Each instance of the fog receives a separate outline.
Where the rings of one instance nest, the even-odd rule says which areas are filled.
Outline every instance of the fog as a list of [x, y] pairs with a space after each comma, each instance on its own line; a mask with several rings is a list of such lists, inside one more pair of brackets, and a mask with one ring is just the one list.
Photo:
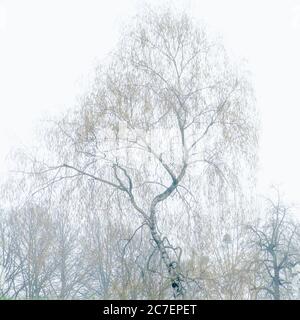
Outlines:
[[[122, 22], [138, 11], [142, 4], [142, 1], [114, 0], [109, 2], [88, 0], [82, 1], [55, 0], [50, 2], [33, 0], [23, 1], [19, 0], [0, 0], [0, 145], [1, 172], [5, 171], [4, 159], [11, 148], [23, 143], [30, 143], [37, 121], [46, 114], [52, 114], [75, 104], [77, 98], [86, 88], [94, 67], [113, 47]], [[222, 36], [227, 46], [237, 58], [246, 60], [248, 64], [256, 91], [257, 104], [261, 121], [258, 185], [262, 193], [272, 185], [278, 185], [289, 200], [297, 203], [299, 199], [298, 191], [300, 152], [298, 146], [298, 138], [300, 134], [299, 117], [300, 93], [299, 86], [300, 64], [300, 6], [298, 1], [256, 1], [241, 2], [236, 0], [225, 1], [177, 1], [177, 7], [187, 9], [198, 19], [204, 20], [209, 27]]]
[[[298, 87], [300, 70], [300, 6], [298, 1], [179, 0], [175, 1], [126, 0], [122, 1], [70, 0], [37, 1], [0, 0], [0, 190], [2, 197], [0, 208], [1, 257], [0, 266], [0, 298], [108, 299], [113, 298], [139, 299], [188, 297], [194, 299], [299, 299], [300, 224], [293, 214], [299, 215], [299, 194], [298, 190], [300, 153], [298, 145], [300, 92]], [[47, 122], [42, 120], [56, 117], [57, 121]], [[163, 10], [171, 4], [175, 10]], [[41, 148], [31, 149], [38, 142]]]

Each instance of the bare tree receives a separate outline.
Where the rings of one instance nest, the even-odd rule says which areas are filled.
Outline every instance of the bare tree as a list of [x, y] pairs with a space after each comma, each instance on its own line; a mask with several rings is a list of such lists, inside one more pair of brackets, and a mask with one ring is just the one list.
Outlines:
[[17, 293], [17, 280], [20, 275], [21, 266], [15, 256], [16, 250], [15, 242], [11, 232], [11, 226], [9, 222], [9, 211], [2, 209], [0, 212], [0, 275], [0, 297], [14, 297]]
[[85, 284], [87, 276], [86, 264], [84, 258], [85, 254], [84, 249], [81, 243], [82, 237], [82, 232], [80, 232], [80, 226], [77, 220], [72, 217], [72, 211], [67, 207], [68, 201], [66, 201], [64, 196], [64, 203], [60, 202], [60, 207], [52, 209], [53, 223], [55, 230], [54, 235], [53, 256], [55, 271], [54, 276], [50, 278], [51, 296], [61, 299], [72, 299], [81, 297], [81, 291]]
[[[117, 48], [111, 55], [107, 64], [99, 67], [93, 89], [84, 97], [76, 110], [68, 112], [64, 118], [55, 122], [55, 126], [47, 131], [48, 158], [44, 155], [42, 160], [33, 159], [31, 171], [35, 178], [39, 173], [37, 192], [51, 188], [51, 192], [64, 192], [58, 183], [63, 180], [68, 181], [70, 188], [76, 186], [77, 199], [88, 198], [94, 189], [98, 191], [97, 196], [110, 203], [110, 212], [120, 212], [137, 223], [133, 238], [141, 228], [148, 228], [152, 250], [149, 256], [148, 266], [150, 267], [154, 257], [159, 257], [165, 268], [164, 276], [175, 297], [183, 297], [187, 288], [187, 278], [181, 267], [182, 251], [180, 239], [175, 239], [172, 230], [167, 234], [168, 225], [161, 222], [181, 216], [188, 202], [199, 190], [199, 181], [217, 186], [213, 201], [225, 201], [224, 195], [227, 185], [238, 187], [238, 178], [236, 174], [240, 162], [253, 160], [256, 143], [256, 126], [251, 87], [244, 71], [230, 62], [223, 47], [217, 40], [209, 39], [206, 31], [185, 14], [174, 14], [170, 9], [158, 13], [150, 9], [142, 15], [135, 18], [132, 25], [125, 29]], [[184, 236], [185, 231], [175, 222], [174, 227]]]
[[291, 287], [294, 285], [293, 280], [299, 273], [298, 265], [300, 264], [299, 239], [299, 225], [291, 219], [290, 208], [283, 204], [278, 193], [276, 201], [268, 199], [267, 218], [265, 222], [256, 226], [249, 227], [253, 234], [254, 239], [254, 243], [259, 253], [257, 259], [252, 262], [256, 264], [257, 272], [257, 283], [254, 288], [258, 293], [266, 293], [266, 296], [276, 300], [287, 298], [291, 298], [289, 294], [295, 290]]
[[53, 248], [53, 238], [54, 232], [52, 222], [48, 210], [40, 206], [33, 204], [28, 204], [19, 210], [15, 209], [11, 211], [9, 224], [10, 226], [10, 235], [13, 239], [14, 247], [14, 262], [18, 264], [20, 270], [17, 278], [15, 281], [14, 296], [32, 299], [38, 299], [49, 296], [48, 283], [55, 269], [51, 252]]

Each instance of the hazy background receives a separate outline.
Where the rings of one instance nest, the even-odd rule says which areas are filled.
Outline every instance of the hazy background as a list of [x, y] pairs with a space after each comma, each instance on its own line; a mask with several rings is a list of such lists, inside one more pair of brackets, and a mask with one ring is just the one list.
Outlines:
[[[11, 147], [21, 144], [30, 144], [36, 121], [46, 113], [54, 114], [76, 103], [76, 98], [86, 87], [96, 62], [105, 57], [112, 48], [117, 39], [120, 23], [138, 11], [145, 1], [129, 0], [25, 0], [0, 0], [0, 172], [6, 172], [4, 160]], [[260, 115], [261, 123], [259, 178], [259, 192], [264, 193], [272, 183], [277, 185], [289, 201], [299, 203], [300, 161], [299, 139], [300, 133], [300, 0], [225, 0], [171, 1], [179, 8], [183, 7], [197, 18], [202, 19], [213, 29], [222, 35], [226, 45], [234, 56], [243, 58], [248, 62], [256, 92], [257, 104]], [[166, 3], [162, 0], [147, 2]]]

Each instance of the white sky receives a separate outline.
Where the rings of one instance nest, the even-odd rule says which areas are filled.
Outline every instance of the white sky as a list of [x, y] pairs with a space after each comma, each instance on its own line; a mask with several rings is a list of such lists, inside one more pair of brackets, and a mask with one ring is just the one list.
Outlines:
[[[97, 60], [103, 58], [114, 45], [118, 33], [119, 23], [134, 13], [142, 1], [133, 0], [0, 0], [0, 172], [5, 170], [4, 159], [10, 148], [22, 142], [29, 144], [36, 121], [45, 113], [54, 113], [74, 104]], [[263, 192], [272, 184], [278, 185], [289, 200], [299, 203], [300, 161], [300, 151], [298, 139], [300, 138], [300, 0], [185, 0], [173, 1], [190, 10], [194, 16], [204, 21], [223, 36], [225, 43], [235, 55], [246, 59], [253, 74], [253, 83], [256, 89], [257, 104], [260, 114], [262, 125], [260, 148], [259, 190]]]

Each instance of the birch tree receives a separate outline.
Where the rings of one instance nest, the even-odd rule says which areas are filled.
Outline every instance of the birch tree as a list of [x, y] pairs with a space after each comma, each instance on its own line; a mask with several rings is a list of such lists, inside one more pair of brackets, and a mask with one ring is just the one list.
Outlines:
[[[132, 23], [124, 28], [118, 45], [106, 62], [97, 69], [93, 88], [83, 97], [76, 108], [68, 111], [63, 118], [54, 121], [54, 125], [45, 133], [49, 153], [40, 160], [34, 160], [31, 171], [42, 176], [35, 191], [41, 191], [51, 187], [51, 191], [64, 192], [59, 186], [62, 180], [69, 181], [69, 187], [74, 189], [75, 199], [89, 198], [92, 194], [108, 204], [108, 213], [117, 212], [119, 224], [126, 216], [135, 228], [132, 237], [147, 228], [152, 250], [148, 260], [149, 269], [154, 258], [160, 260], [164, 267], [164, 277], [174, 297], [184, 297], [188, 289], [188, 280], [181, 267], [184, 254], [180, 239], [187, 232], [176, 221], [184, 211], [185, 206], [201, 195], [201, 185], [214, 186], [215, 192], [209, 195], [213, 201], [224, 201], [226, 186], [238, 187], [238, 172], [240, 165], [254, 162], [256, 142], [256, 118], [252, 90], [246, 71], [230, 61], [220, 41], [209, 35], [205, 28], [183, 13], [174, 13], [170, 9], [156, 12], [149, 9], [133, 19]], [[168, 229], [167, 219], [176, 219], [172, 226], [179, 236], [176, 240], [173, 232]]]

